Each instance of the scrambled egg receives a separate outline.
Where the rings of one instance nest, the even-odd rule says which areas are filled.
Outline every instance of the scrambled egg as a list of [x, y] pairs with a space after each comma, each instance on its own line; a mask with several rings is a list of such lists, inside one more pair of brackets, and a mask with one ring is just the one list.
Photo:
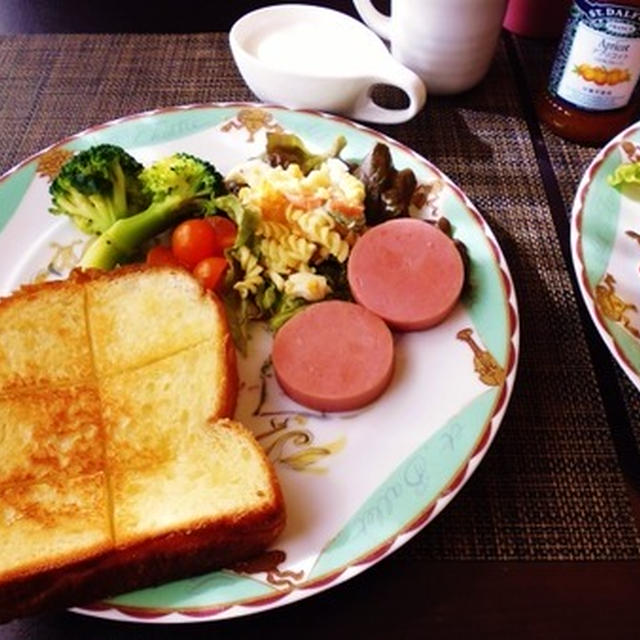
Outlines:
[[306, 272], [298, 272], [290, 275], [284, 283], [284, 293], [292, 297], [299, 297], [311, 302], [323, 300], [331, 291], [324, 276]]

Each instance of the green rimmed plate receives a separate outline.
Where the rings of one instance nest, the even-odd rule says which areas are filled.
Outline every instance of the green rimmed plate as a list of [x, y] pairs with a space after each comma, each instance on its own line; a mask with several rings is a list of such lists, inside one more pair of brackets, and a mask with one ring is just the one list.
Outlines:
[[640, 146], [640, 123], [636, 123], [622, 132], [600, 150], [582, 177], [573, 205], [571, 227], [571, 244], [573, 263], [583, 298], [595, 325], [610, 351], [635, 386], [640, 390], [640, 188], [631, 185], [620, 189], [609, 186], [607, 178], [626, 157], [621, 145], [626, 141]]
[[421, 217], [448, 217], [456, 237], [466, 244], [471, 262], [469, 291], [444, 323], [427, 331], [395, 335], [396, 367], [391, 386], [378, 401], [356, 413], [326, 415], [307, 411], [283, 395], [266, 364], [272, 338], [263, 326], [255, 326], [247, 357], [239, 359], [241, 387], [236, 417], [252, 430], [276, 466], [288, 508], [288, 525], [276, 544], [259, 558], [235, 567], [115, 597], [74, 611], [89, 615], [140, 622], [186, 622], [239, 616], [291, 603], [351, 578], [400, 547], [442, 511], [471, 475], [489, 447], [501, 423], [515, 380], [519, 343], [519, 323], [515, 293], [508, 266], [492, 232], [463, 192], [434, 166], [404, 146], [372, 130], [334, 116], [252, 104], [203, 104], [164, 109], [123, 118], [79, 133], [31, 157], [0, 179], [0, 293], [8, 293], [22, 283], [64, 276], [77, 261], [86, 241], [66, 220], [49, 215], [49, 181], [70, 153], [101, 142], [119, 143], [144, 163], [174, 151], [186, 151], [210, 160], [223, 172], [264, 149], [266, 131], [282, 129], [299, 134], [310, 148], [324, 149], [339, 134], [348, 139], [343, 158], [362, 159], [378, 140], [389, 144], [396, 167], [413, 169], [422, 187]]

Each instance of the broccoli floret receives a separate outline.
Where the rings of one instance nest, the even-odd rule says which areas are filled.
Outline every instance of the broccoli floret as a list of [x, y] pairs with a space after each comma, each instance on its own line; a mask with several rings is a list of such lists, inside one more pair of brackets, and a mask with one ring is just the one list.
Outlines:
[[123, 149], [115, 145], [101, 144], [80, 152], [66, 162], [50, 186], [49, 191], [52, 197], [51, 213], [68, 215], [76, 226], [83, 232], [91, 234], [102, 234], [117, 220], [135, 213], [145, 208], [149, 201], [143, 191], [139, 177], [144, 167]]
[[138, 252], [143, 244], [189, 215], [200, 215], [211, 212], [214, 206], [213, 199], [225, 192], [223, 177], [212, 164], [186, 153], [177, 153], [171, 156], [161, 159], [142, 171], [140, 177], [144, 191], [151, 200], [149, 207], [135, 215], [117, 221], [91, 244], [80, 263], [81, 268], [95, 268], [107, 270], [130, 258]]

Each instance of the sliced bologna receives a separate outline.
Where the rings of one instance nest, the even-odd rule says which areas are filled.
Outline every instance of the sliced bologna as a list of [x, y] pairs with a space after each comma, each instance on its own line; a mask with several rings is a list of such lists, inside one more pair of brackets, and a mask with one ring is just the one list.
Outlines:
[[335, 300], [315, 303], [289, 320], [276, 334], [272, 351], [272, 360], [276, 377], [284, 391], [293, 399], [304, 406], [321, 411], [348, 411], [362, 407], [377, 398], [389, 384], [393, 371], [393, 339], [390, 331], [383, 321], [363, 307], [353, 303]]
[[370, 229], [359, 238], [352, 250], [348, 265], [348, 279], [352, 294], [356, 301], [384, 320], [393, 328], [401, 330], [416, 330], [428, 328], [441, 322], [451, 311], [459, 298], [464, 282], [464, 265], [460, 254], [452, 240], [438, 228], [424, 221], [410, 218], [402, 218], [383, 223]]

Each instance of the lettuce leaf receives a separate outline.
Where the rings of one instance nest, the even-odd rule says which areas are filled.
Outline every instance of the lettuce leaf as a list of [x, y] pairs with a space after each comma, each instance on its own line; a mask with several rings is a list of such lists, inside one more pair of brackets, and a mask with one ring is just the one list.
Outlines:
[[365, 216], [367, 224], [372, 226], [394, 218], [407, 216], [417, 184], [416, 176], [411, 169], [404, 169], [399, 171], [395, 168], [388, 146], [382, 143], [377, 143], [356, 169], [353, 174], [362, 181], [365, 186]]
[[332, 299], [351, 300], [351, 293], [347, 275], [347, 262], [342, 263], [333, 257], [329, 257], [316, 267], [316, 273], [325, 277], [330, 288], [331, 292], [327, 299]]
[[618, 166], [614, 172], [614, 173], [608, 176], [608, 181], [610, 185], [616, 187], [628, 184], [640, 184], [640, 162], [633, 163], [625, 163]]
[[269, 326], [272, 331], [277, 331], [280, 327], [297, 313], [310, 304], [310, 303], [302, 298], [282, 295], [273, 315], [269, 318]]
[[220, 196], [213, 200], [213, 212], [218, 213], [221, 211], [227, 215], [237, 226], [238, 230], [235, 242], [233, 248], [237, 248], [243, 245], [249, 244], [257, 227], [259, 220], [259, 213], [246, 208], [241, 203], [237, 196], [229, 193], [228, 195]]
[[292, 164], [297, 164], [305, 176], [329, 158], [338, 156], [347, 143], [345, 136], [338, 136], [331, 147], [323, 154], [313, 154], [306, 147], [301, 139], [296, 134], [280, 133], [267, 133], [266, 161], [273, 166], [281, 166], [286, 167]]

